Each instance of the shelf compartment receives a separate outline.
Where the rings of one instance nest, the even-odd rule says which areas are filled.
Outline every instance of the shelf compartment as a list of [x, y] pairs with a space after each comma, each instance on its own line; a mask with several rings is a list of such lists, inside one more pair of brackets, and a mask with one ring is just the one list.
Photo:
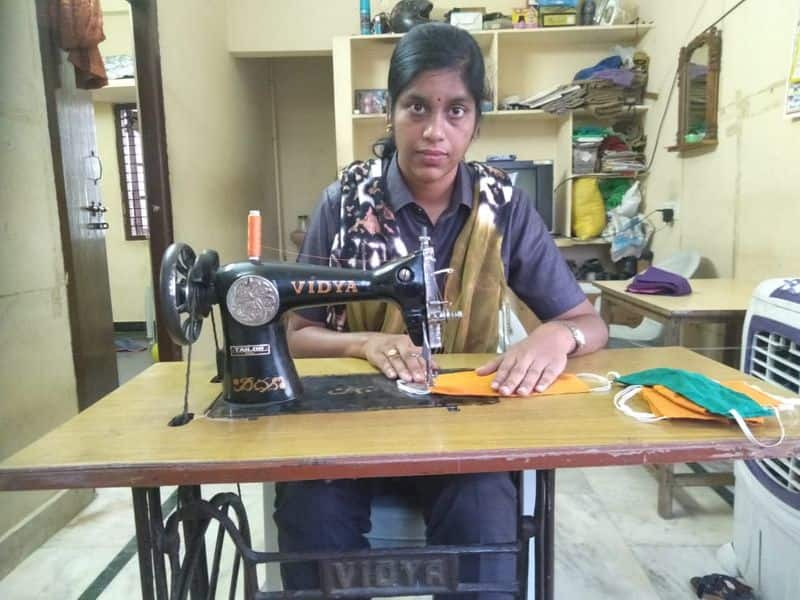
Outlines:
[[574, 44], [578, 43], [593, 44], [605, 44], [623, 42], [636, 43], [652, 28], [653, 24], [636, 24], [632, 25], [596, 26], [580, 26], [553, 28], [514, 29], [500, 30], [496, 32], [501, 43], [533, 43], [540, 42]]
[[648, 112], [650, 105], [636, 105], [624, 107], [621, 113], [617, 115], [609, 117], [597, 117], [586, 108], [582, 108], [574, 110], [573, 113], [576, 118], [606, 121], [612, 121], [627, 117], [628, 116], [639, 115]]
[[604, 178], [608, 179], [619, 178], [633, 179], [646, 176], [648, 171], [642, 171], [634, 173], [630, 171], [625, 171], [623, 172], [605, 172], [583, 173], [572, 173], [569, 177], [570, 179], [587, 178]]
[[[515, 42], [532, 41], [556, 41], [566, 43], [581, 43], [604, 44], [619, 42], [635, 42], [641, 39], [647, 32], [653, 28], [653, 24], [641, 24], [602, 26], [581, 26], [548, 28], [485, 30], [471, 33], [482, 48], [489, 48], [493, 37], [497, 36], [502, 42], [509, 41]], [[377, 43], [394, 44], [405, 34], [399, 33], [386, 33], [388, 34], [350, 36], [350, 40], [355, 44]]]
[[[359, 48], [369, 44], [378, 44], [394, 46], [397, 42], [404, 34], [400, 33], [386, 33], [388, 34], [366, 35], [356, 35], [349, 38], [354, 46]], [[488, 52], [491, 47], [497, 32], [488, 30], [486, 31], [470, 32], [484, 53]]]
[[581, 246], [606, 245], [611, 244], [602, 238], [593, 238], [586, 240], [581, 240], [573, 238], [563, 237], [554, 237], [553, 239], [557, 247], [561, 248]]
[[[559, 114], [555, 114], [539, 109], [523, 109], [519, 110], [495, 110], [484, 112], [483, 117], [489, 119], [512, 119], [516, 118], [552, 120], [565, 119], [570, 116], [570, 112]], [[357, 114], [353, 113], [352, 117], [354, 121], [385, 120], [387, 115], [385, 113], [371, 114]], [[646, 112], [650, 108], [645, 105], [638, 105], [629, 110], [624, 111], [620, 115], [613, 117], [607, 120], [615, 120], [633, 114], [641, 114]], [[585, 109], [578, 109], [571, 112], [575, 117], [583, 119], [586, 118], [595, 118]]]

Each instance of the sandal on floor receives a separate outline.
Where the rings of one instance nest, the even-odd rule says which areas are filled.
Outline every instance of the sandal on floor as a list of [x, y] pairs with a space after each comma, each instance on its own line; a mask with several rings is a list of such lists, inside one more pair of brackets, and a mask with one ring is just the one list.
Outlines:
[[733, 577], [723, 574], [715, 573], [700, 577], [694, 577], [689, 580], [698, 598], [705, 600], [754, 600], [755, 596], [753, 595], [752, 588]]

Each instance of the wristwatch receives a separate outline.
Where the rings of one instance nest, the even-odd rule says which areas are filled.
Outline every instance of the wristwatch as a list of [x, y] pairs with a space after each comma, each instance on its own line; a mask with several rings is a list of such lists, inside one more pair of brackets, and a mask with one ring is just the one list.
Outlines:
[[586, 337], [582, 330], [577, 327], [576, 325], [571, 322], [567, 321], [559, 321], [560, 325], [561, 324], [569, 330], [575, 342], [575, 346], [572, 351], [570, 351], [568, 355], [571, 355], [578, 351], [585, 346], [586, 342]]

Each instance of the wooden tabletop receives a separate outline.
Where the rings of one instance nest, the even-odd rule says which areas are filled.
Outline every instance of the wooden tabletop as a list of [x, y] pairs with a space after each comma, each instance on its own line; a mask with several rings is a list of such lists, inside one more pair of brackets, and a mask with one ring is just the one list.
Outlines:
[[605, 297], [669, 317], [703, 318], [743, 316], [748, 307], [754, 290], [758, 282], [754, 281], [725, 278], [715, 279], [691, 279], [692, 294], [684, 296], [672, 296], [648, 294], [636, 294], [624, 291], [631, 281], [594, 281], [593, 285], [597, 286]]
[[[543, 468], [678, 462], [800, 454], [800, 410], [785, 416], [787, 439], [779, 448], [765, 449], [750, 444], [735, 425], [672, 421], [649, 424], [636, 422], [614, 410], [611, 393], [601, 393], [502, 399], [498, 404], [462, 406], [457, 412], [439, 408], [285, 415], [246, 420], [211, 420], [201, 415], [220, 391], [220, 385], [208, 383], [212, 372], [210, 365], [192, 365], [190, 409], [201, 416], [182, 427], [167, 427], [168, 420], [182, 410], [184, 363], [158, 363], [47, 435], [0, 463], [0, 490], [49, 489], [88, 487], [142, 486], [473, 472]], [[569, 361], [570, 372], [629, 372], [659, 366], [690, 368], [721, 380], [746, 377], [741, 373], [682, 348], [606, 350]], [[354, 359], [312, 359], [296, 361], [302, 375], [371, 371], [366, 362]], [[478, 366], [488, 355], [450, 355], [437, 358], [443, 368]], [[778, 433], [774, 423], [756, 427], [756, 435], [770, 437]]]

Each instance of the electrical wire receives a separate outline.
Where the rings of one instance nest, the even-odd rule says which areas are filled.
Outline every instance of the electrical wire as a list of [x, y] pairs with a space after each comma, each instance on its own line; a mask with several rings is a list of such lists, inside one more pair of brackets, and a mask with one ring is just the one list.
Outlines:
[[710, 25], [703, 30], [703, 32], [707, 31], [722, 21], [748, 0], [741, 0], [732, 7], [720, 17]]
[[[676, 86], [679, 75], [679, 69], [676, 68], [669, 90], [667, 98], [660, 119], [652, 149], [650, 158], [644, 169], [634, 175], [611, 174], [573, 175], [562, 180], [553, 190], [553, 195], [566, 183], [573, 180], [585, 177], [606, 178], [638, 178], [648, 176], [651, 170], [654, 162], [663, 128]], [[710, 25], [703, 29], [701, 33], [703, 33], [714, 27], [721, 22], [748, 0], [740, 0]], [[664, 228], [658, 228], [653, 233], [659, 231]]]

